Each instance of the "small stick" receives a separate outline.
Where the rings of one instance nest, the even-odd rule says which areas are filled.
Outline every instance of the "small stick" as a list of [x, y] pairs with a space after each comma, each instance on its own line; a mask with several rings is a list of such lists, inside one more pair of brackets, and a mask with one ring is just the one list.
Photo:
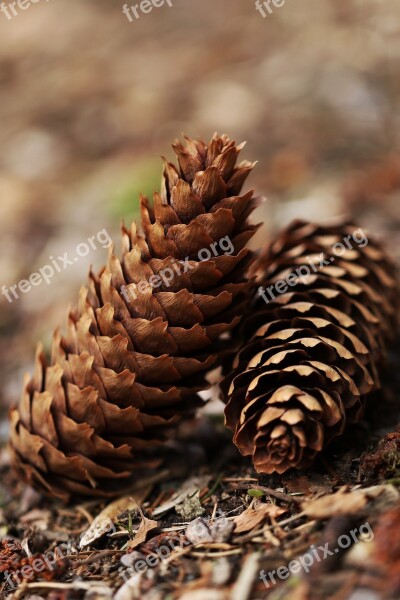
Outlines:
[[296, 496], [289, 495], [279, 491], [259, 485], [255, 485], [250, 488], [245, 489], [255, 489], [263, 491], [267, 494], [283, 501], [290, 503], [301, 504], [304, 500]]

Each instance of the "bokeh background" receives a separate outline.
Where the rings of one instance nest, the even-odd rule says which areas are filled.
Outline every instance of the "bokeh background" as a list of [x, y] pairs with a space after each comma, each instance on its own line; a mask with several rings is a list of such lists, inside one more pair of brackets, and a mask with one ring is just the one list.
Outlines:
[[[49, 257], [73, 253], [76, 245], [105, 228], [117, 242], [121, 216], [128, 222], [137, 215], [139, 191], [149, 195], [158, 188], [161, 171], [160, 154], [172, 158], [170, 143], [182, 133], [209, 138], [216, 129], [248, 144], [242, 156], [259, 162], [248, 184], [268, 198], [255, 217], [265, 223], [254, 244], [266, 243], [274, 232], [294, 217], [325, 220], [334, 215], [349, 213], [370, 231], [385, 238], [393, 254], [400, 258], [400, 3], [396, 0], [288, 0], [265, 19], [255, 9], [254, 0], [173, 0], [173, 7], [158, 8], [131, 23], [123, 16], [121, 0], [39, 0], [10, 21], [0, 12], [0, 285], [11, 286], [49, 262]], [[107, 251], [99, 247], [60, 274], [9, 304], [4, 296], [0, 296], [1, 439], [7, 438], [6, 408], [18, 400], [23, 372], [31, 369], [36, 339], [42, 338], [48, 347], [52, 328], [65, 320], [66, 307], [74, 300], [92, 262], [98, 268], [105, 260]]]

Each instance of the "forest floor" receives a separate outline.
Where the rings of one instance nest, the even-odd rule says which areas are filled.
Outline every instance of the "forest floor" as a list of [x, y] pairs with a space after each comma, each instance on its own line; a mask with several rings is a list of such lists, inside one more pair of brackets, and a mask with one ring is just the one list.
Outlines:
[[113, 501], [80, 501], [66, 506], [42, 497], [16, 480], [10, 467], [6, 448], [1, 455], [2, 507], [0, 513], [1, 550], [0, 555], [1, 598], [67, 600], [101, 598], [160, 600], [259, 600], [266, 598], [273, 600], [371, 600], [400, 598], [400, 430], [391, 431], [399, 416], [395, 401], [400, 380], [388, 367], [394, 381], [389, 388], [372, 399], [368, 421], [355, 426], [309, 470], [289, 472], [281, 476], [257, 476], [249, 462], [236, 452], [219, 418], [209, 417], [188, 424], [180, 439], [172, 447], [167, 469], [152, 472], [146, 481], [137, 482], [130, 494]]

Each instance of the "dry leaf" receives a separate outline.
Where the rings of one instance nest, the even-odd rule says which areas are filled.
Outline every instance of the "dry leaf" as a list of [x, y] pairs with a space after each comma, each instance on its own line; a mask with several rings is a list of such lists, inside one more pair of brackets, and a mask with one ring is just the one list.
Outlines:
[[114, 527], [114, 523], [118, 520], [119, 515], [126, 511], [135, 511], [139, 512], [140, 508], [140, 503], [142, 503], [149, 493], [151, 489], [151, 485], [138, 491], [135, 497], [131, 495], [123, 497], [111, 503], [103, 510], [97, 516], [91, 524], [87, 531], [83, 533], [80, 543], [80, 549], [92, 543], [106, 533], [111, 531]]
[[344, 493], [340, 492], [335, 494], [330, 494], [314, 500], [305, 502], [302, 506], [304, 514], [314, 519], [327, 519], [334, 516], [353, 514], [357, 513], [364, 508], [367, 502], [367, 493], [363, 490], [356, 490], [350, 493]]
[[282, 508], [273, 504], [261, 503], [248, 508], [234, 519], [235, 526], [235, 533], [244, 533], [250, 531], [264, 521], [267, 517], [271, 517], [275, 518], [286, 512], [287, 509]]
[[138, 530], [133, 540], [129, 541], [126, 548], [131, 550], [135, 548], [145, 541], [147, 536], [148, 532], [158, 527], [158, 522], [147, 518], [142, 515], [142, 519]]
[[399, 492], [397, 488], [391, 484], [381, 484], [379, 485], [371, 486], [362, 490], [368, 497], [374, 500], [379, 497], [380, 499], [384, 499], [388, 501], [388, 506], [395, 502], [399, 499]]

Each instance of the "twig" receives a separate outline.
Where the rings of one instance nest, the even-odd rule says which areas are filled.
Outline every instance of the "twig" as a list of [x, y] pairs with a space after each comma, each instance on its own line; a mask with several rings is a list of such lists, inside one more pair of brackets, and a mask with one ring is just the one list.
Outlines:
[[192, 546], [190, 546], [175, 552], [171, 552], [170, 556], [166, 558], [162, 563], [167, 564], [179, 558], [183, 555], [188, 553], [192, 550]]
[[99, 551], [85, 559], [86, 560], [80, 561], [78, 562], [78, 566], [89, 564], [101, 558], [109, 555], [118, 554], [124, 554], [124, 551], [120, 550], [112, 549], [108, 550], [105, 550]]
[[236, 538], [236, 541], [243, 543], [251, 540], [256, 536], [263, 533], [266, 530], [274, 529], [274, 528], [283, 526], [288, 524], [296, 520], [305, 516], [305, 512], [303, 512], [296, 515], [294, 515], [284, 520], [275, 523], [269, 526], [264, 527], [256, 531], [250, 532], [249, 534]]
[[80, 581], [76, 580], [72, 583], [43, 582], [24, 583], [20, 586], [18, 590], [12, 596], [13, 600], [18, 600], [25, 594], [28, 589], [39, 589], [72, 590], [79, 590], [77, 589], [86, 590], [95, 589], [97, 588], [111, 590], [108, 586], [94, 582]]
[[198, 557], [215, 558], [219, 558], [236, 555], [240, 554], [244, 551], [243, 550], [239, 548], [237, 549], [230, 550], [219, 552], [202, 552], [194, 551], [192, 552], [192, 556]]
[[250, 488], [245, 488], [243, 485], [243, 489], [256, 489], [264, 492], [269, 495], [286, 502], [289, 503], [301, 504], [304, 501], [301, 498], [280, 492], [276, 490], [259, 485], [255, 485]]
[[252, 481], [258, 481], [258, 478], [246, 477], [239, 477], [241, 478], [235, 477], [227, 477], [222, 480], [225, 482], [233, 482]]

